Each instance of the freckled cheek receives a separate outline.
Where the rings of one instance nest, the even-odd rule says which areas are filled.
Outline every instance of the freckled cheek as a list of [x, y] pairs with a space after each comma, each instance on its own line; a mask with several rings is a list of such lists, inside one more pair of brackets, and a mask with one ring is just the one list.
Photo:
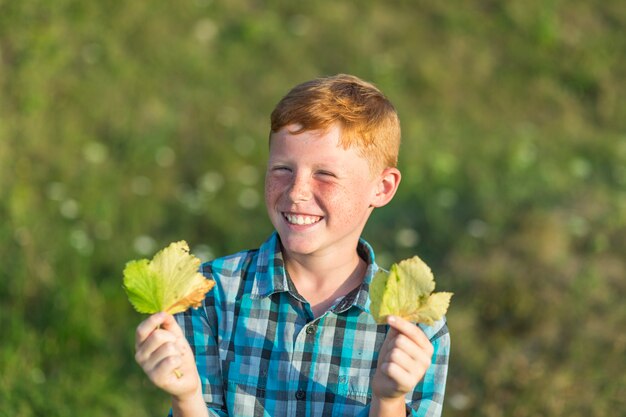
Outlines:
[[273, 193], [273, 188], [272, 184], [266, 182], [264, 190], [265, 199], [266, 203], [270, 201]]
[[274, 178], [268, 178], [265, 183], [265, 198], [266, 204], [276, 200], [286, 189], [287, 186], [286, 181], [282, 181], [278, 179]]
[[361, 198], [359, 198], [359, 194], [342, 190], [342, 192], [330, 192], [328, 193], [320, 192], [321, 200], [336, 222], [341, 223], [350, 223], [361, 217], [367, 206]]

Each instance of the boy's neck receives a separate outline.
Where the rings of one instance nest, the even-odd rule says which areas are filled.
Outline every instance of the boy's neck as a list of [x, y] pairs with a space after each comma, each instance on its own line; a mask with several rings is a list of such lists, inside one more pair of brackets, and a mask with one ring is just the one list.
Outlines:
[[347, 256], [330, 255], [326, 256], [316, 256], [298, 255], [292, 256], [284, 254], [286, 268], [299, 294], [308, 301], [315, 316], [318, 317], [329, 309], [337, 299], [343, 297], [362, 283], [368, 264], [354, 251]]

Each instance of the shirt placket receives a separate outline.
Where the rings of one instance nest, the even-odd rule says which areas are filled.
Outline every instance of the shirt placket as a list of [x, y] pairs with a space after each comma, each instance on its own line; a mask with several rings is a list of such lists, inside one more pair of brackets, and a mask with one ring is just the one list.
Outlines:
[[313, 371], [312, 367], [314, 346], [318, 329], [319, 318], [311, 321], [313, 317], [309, 307], [307, 303], [296, 296], [300, 301], [301, 308], [298, 315], [298, 323], [293, 324], [298, 327], [294, 333], [295, 336], [292, 347], [292, 354], [289, 378], [289, 392], [290, 397], [288, 411], [288, 415], [298, 417], [305, 416], [308, 408], [307, 403], [310, 399], [307, 399], [308, 383]]

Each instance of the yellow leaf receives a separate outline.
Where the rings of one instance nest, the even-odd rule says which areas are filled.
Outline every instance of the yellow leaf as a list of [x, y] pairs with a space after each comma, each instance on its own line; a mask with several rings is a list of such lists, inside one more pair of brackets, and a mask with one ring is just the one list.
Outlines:
[[374, 277], [370, 286], [370, 310], [376, 321], [381, 324], [386, 322], [386, 316], [393, 315], [401, 317], [409, 321], [431, 325], [442, 318], [446, 312], [453, 294], [448, 292], [432, 293], [435, 287], [434, 277], [430, 269], [418, 256], [411, 258], [392, 265], [389, 272], [379, 271]]
[[138, 312], [150, 314], [162, 311], [174, 314], [184, 311], [191, 307], [198, 308], [204, 299], [207, 292], [213, 288], [215, 282], [207, 279], [199, 272], [200, 260], [189, 252], [189, 247], [185, 241], [173, 242], [167, 247], [156, 254], [151, 261], [144, 259], [128, 262], [124, 270], [124, 288], [132, 305]]

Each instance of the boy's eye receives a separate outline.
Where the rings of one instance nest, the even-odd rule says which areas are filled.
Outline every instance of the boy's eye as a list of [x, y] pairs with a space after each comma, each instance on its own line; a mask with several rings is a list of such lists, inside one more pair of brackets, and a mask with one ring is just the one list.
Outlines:
[[285, 166], [274, 166], [273, 168], [272, 166], [272, 171], [275, 172], [291, 172], [291, 170], [289, 167]]
[[322, 176], [335, 177], [335, 174], [329, 171], [319, 170], [321, 171], [317, 171], [317, 174]]

